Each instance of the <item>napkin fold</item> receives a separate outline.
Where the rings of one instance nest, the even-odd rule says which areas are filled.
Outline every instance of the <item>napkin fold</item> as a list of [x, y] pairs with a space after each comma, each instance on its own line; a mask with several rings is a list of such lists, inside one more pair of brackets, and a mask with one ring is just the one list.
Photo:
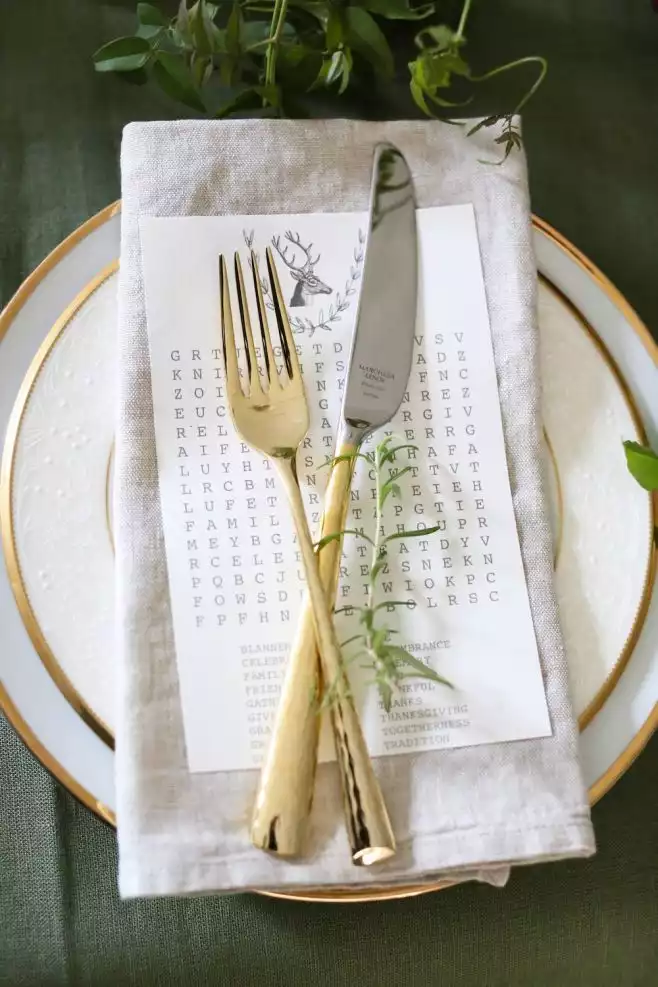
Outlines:
[[[116, 468], [116, 555], [119, 661], [116, 761], [120, 891], [124, 897], [262, 888], [306, 888], [331, 885], [373, 887], [383, 884], [477, 879], [503, 885], [511, 865], [593, 854], [594, 845], [587, 798], [578, 763], [577, 728], [569, 698], [567, 669], [553, 589], [551, 539], [541, 480], [536, 273], [533, 255], [525, 157], [517, 151], [498, 167], [480, 163], [500, 156], [488, 128], [468, 139], [459, 127], [432, 122], [279, 121], [187, 122], [132, 124], [124, 130], [121, 159], [123, 199], [119, 301], [119, 396]], [[140, 216], [167, 216], [349, 211], [367, 209], [373, 147], [378, 141], [391, 141], [403, 151], [411, 167], [419, 207], [473, 202], [476, 215], [496, 365], [513, 500], [553, 733], [549, 738], [376, 759], [375, 764], [400, 847], [395, 859], [371, 869], [352, 866], [341, 817], [339, 784], [334, 763], [319, 766], [306, 860], [294, 863], [277, 860], [250, 846], [249, 821], [258, 780], [258, 771], [192, 774], [187, 770], [158, 484], [139, 224]]]

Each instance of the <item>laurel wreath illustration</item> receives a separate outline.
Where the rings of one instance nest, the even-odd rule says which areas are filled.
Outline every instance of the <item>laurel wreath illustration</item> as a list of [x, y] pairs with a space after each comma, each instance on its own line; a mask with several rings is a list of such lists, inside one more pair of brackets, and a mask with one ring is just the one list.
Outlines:
[[[291, 328], [295, 333], [302, 334], [306, 333], [311, 337], [319, 330], [330, 331], [335, 323], [339, 322], [351, 306], [358, 289], [358, 283], [361, 277], [364, 258], [366, 237], [364, 231], [359, 228], [357, 244], [354, 248], [347, 278], [343, 292], [337, 292], [327, 311], [321, 308], [316, 320], [295, 316], [289, 316]], [[255, 230], [243, 230], [244, 241], [249, 251], [253, 251], [258, 265], [260, 261], [258, 252], [253, 249]], [[271, 311], [274, 307], [270, 295], [270, 287], [266, 278], [261, 276], [260, 281], [266, 305]]]

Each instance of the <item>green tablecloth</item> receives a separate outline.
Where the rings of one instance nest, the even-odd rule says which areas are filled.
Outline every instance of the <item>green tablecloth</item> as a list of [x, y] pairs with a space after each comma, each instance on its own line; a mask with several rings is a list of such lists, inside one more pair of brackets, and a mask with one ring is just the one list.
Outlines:
[[[658, 737], [594, 813], [600, 853], [589, 862], [548, 865], [515, 872], [506, 891], [471, 885], [410, 901], [364, 906], [334, 906], [285, 903], [252, 896], [122, 903], [117, 898], [115, 834], [80, 806], [47, 775], [3, 721], [0, 730], [0, 982], [9, 985], [287, 984], [434, 985], [465, 987], [576, 987], [648, 987], [658, 981]], [[483, 67], [495, 59], [537, 51], [550, 57], [549, 82], [528, 110], [526, 129], [534, 209], [582, 248], [619, 286], [654, 331], [658, 330], [658, 20], [648, 0], [508, 0], [494, 4], [479, 0], [471, 30]], [[88, 56], [101, 42], [131, 29], [133, 0], [2, 0], [0, 7], [0, 298], [5, 301], [29, 272], [71, 229], [119, 195], [117, 156], [121, 127], [127, 121], [172, 115], [171, 107], [152, 92], [92, 73]], [[404, 116], [411, 112], [402, 86], [350, 109], [352, 114]]]

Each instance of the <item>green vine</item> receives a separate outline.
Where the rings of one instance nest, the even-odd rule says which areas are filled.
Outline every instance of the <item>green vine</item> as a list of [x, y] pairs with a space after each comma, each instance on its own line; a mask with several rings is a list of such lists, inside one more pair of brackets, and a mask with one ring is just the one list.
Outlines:
[[[181, 0], [177, 12], [169, 17], [158, 4], [138, 3], [136, 34], [108, 42], [94, 54], [94, 66], [98, 72], [118, 72], [137, 84], [151, 79], [167, 96], [201, 114], [217, 119], [238, 114], [294, 116], [305, 115], [304, 95], [321, 89], [338, 97], [354, 86], [372, 85], [372, 80], [392, 78], [396, 71], [395, 58], [381, 25], [387, 23], [425, 21], [436, 15], [437, 1], [412, 5], [412, 0], [211, 0]], [[426, 115], [445, 117], [456, 107], [468, 104], [470, 97], [457, 102], [452, 95], [455, 81], [472, 94], [477, 86], [500, 74], [533, 64], [539, 70], [536, 80], [511, 109], [490, 116], [469, 132], [503, 123], [497, 142], [503, 146], [505, 157], [521, 143], [512, 119], [534, 94], [546, 75], [546, 61], [539, 56], [525, 56], [477, 75], [466, 60], [466, 28], [473, 0], [464, 0], [456, 30], [445, 24], [425, 26], [415, 35], [416, 57], [408, 63], [411, 97]]]
[[[389, 567], [388, 546], [395, 540], [427, 537], [439, 530], [439, 526], [385, 533], [384, 509], [389, 497], [400, 498], [403, 493], [398, 481], [412, 469], [408, 466], [398, 469], [395, 465], [395, 455], [405, 449], [418, 449], [414, 445], [406, 443], [392, 447], [393, 437], [389, 435], [370, 452], [356, 452], [335, 458], [332, 463], [353, 459], [362, 460], [375, 472], [375, 506], [374, 529], [372, 536], [361, 529], [350, 529], [324, 537], [315, 545], [318, 551], [331, 542], [350, 535], [364, 540], [371, 546], [367, 599], [363, 606], [338, 608], [336, 614], [345, 613], [356, 620], [358, 630], [342, 643], [345, 667], [360, 659], [362, 666], [373, 673], [373, 683], [377, 686], [384, 709], [390, 711], [393, 696], [402, 681], [409, 678], [423, 678], [451, 688], [452, 684], [428, 665], [392, 640], [399, 633], [382, 620], [384, 614], [393, 612], [400, 607], [415, 608], [415, 600], [377, 600], [378, 579]], [[326, 686], [323, 705], [330, 705], [343, 687], [342, 680]]]

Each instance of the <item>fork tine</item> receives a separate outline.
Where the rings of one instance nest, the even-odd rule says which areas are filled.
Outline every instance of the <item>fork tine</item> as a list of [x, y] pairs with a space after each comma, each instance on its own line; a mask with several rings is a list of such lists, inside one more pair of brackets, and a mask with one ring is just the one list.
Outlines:
[[237, 251], [234, 256], [234, 264], [239, 308], [246, 353], [250, 395], [263, 393], [259, 375], [253, 335], [252, 331], [240, 257]]
[[261, 333], [265, 354], [265, 360], [269, 381], [270, 389], [277, 389], [281, 386], [275, 360], [262, 289], [256, 254], [252, 250], [251, 255], [251, 265]]
[[271, 285], [280, 338], [285, 357], [286, 366], [291, 380], [301, 380], [301, 374], [295, 344], [293, 338], [272, 252], [269, 246], [266, 251], [267, 266]]
[[221, 316], [221, 325], [224, 361], [226, 374], [227, 388], [229, 400], [233, 399], [241, 390], [231, 308], [227, 271], [224, 255], [219, 256], [219, 269]]

